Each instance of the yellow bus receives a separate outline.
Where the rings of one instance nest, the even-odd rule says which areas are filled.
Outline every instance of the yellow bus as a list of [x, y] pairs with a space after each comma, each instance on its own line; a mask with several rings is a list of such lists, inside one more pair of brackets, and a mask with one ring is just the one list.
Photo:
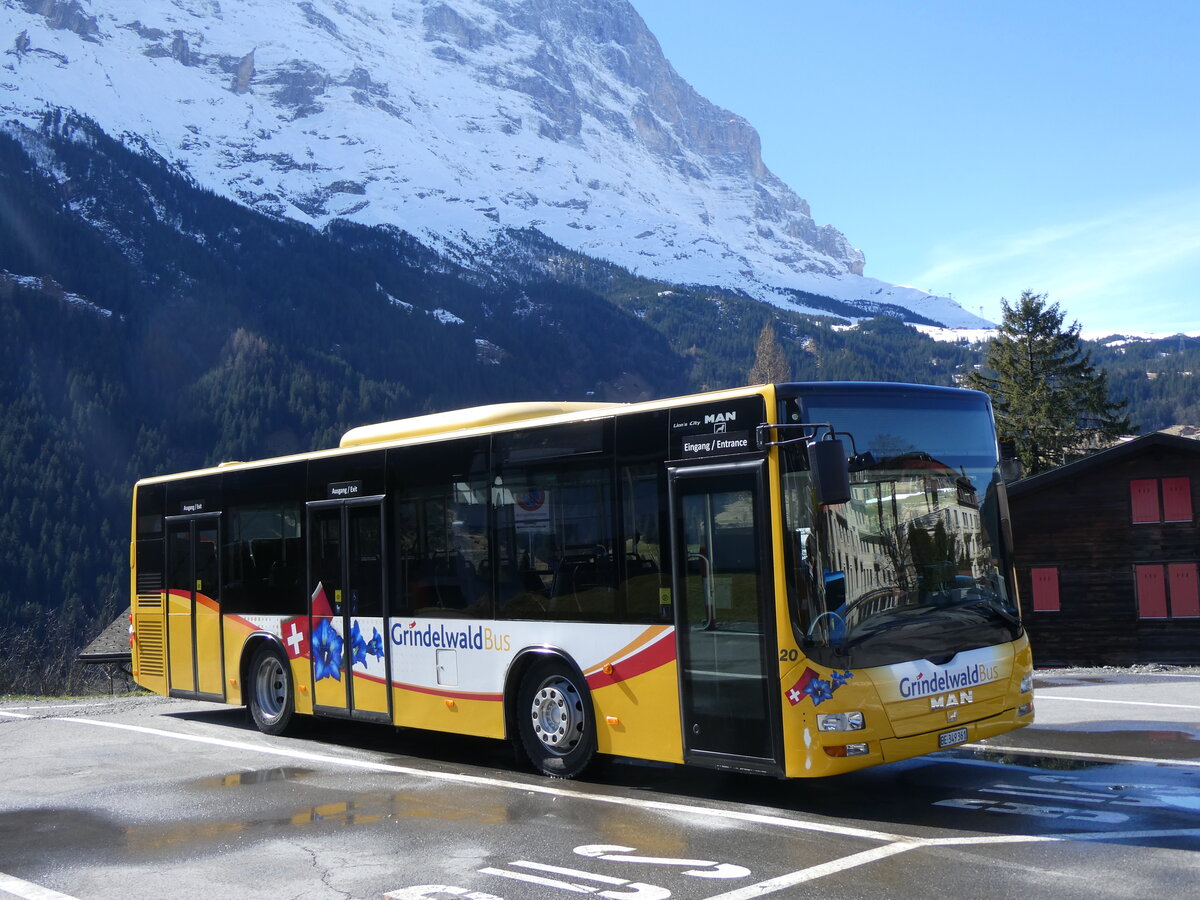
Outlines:
[[335, 449], [140, 480], [133, 494], [131, 574], [134, 675], [142, 686], [165, 695], [247, 706], [259, 729], [277, 735], [308, 714], [510, 740], [546, 775], [575, 777], [599, 754], [793, 777], [822, 776], [907, 758], [1006, 732], [1033, 721], [1032, 656], [1018, 613], [1008, 545], [1008, 515], [991, 408], [987, 395], [958, 389], [897, 384], [819, 383], [764, 385], [633, 404], [509, 402], [351, 429]]

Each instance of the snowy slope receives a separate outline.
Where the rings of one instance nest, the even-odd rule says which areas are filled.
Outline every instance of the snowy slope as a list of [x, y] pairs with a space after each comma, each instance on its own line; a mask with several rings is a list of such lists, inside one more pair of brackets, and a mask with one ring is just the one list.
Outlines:
[[795, 309], [786, 292], [793, 289], [858, 303], [899, 305], [953, 328], [985, 324], [950, 299], [862, 277], [864, 258], [834, 227], [816, 225], [805, 202], [763, 166], [756, 133], [745, 120], [702, 99], [674, 71], [632, 7], [623, 0], [360, 0], [4, 0], [0, 17], [0, 117], [34, 125], [48, 107], [72, 108], [94, 118], [102, 128], [163, 157], [203, 186], [261, 211], [321, 226], [337, 216], [370, 225], [396, 225], [466, 265], [488, 252], [504, 229], [535, 228], [568, 247], [670, 283], [722, 285]]

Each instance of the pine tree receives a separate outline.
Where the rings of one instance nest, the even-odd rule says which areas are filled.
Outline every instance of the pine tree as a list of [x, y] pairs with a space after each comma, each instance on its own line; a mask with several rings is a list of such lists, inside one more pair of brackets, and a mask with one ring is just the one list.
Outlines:
[[970, 385], [991, 395], [1001, 436], [1015, 441], [1025, 475], [1033, 475], [1098, 449], [1134, 428], [1122, 411], [1127, 403], [1110, 401], [1106, 373], [1096, 369], [1089, 354], [1081, 348], [1078, 321], [1063, 329], [1063, 314], [1057, 303], [1047, 305], [1046, 295], [1026, 290], [1014, 305], [1002, 299], [1003, 321], [989, 348], [985, 372], [971, 373]]
[[748, 374], [748, 380], [751, 384], [788, 382], [791, 378], [790, 367], [782, 347], [777, 338], [772, 324], [768, 321], [761, 331], [756, 343], [754, 362]]

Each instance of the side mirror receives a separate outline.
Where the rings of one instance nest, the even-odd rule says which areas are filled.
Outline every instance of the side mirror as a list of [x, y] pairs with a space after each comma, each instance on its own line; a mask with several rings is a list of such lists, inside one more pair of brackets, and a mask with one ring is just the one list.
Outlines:
[[818, 502], [823, 506], [847, 503], [851, 498], [848, 461], [843, 443], [835, 438], [811, 442], [807, 444], [808, 461]]

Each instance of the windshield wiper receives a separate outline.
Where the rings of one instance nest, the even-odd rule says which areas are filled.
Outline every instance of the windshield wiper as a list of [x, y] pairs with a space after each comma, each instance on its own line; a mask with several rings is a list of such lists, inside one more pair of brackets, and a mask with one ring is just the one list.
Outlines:
[[965, 606], [985, 606], [991, 611], [1016, 627], [1021, 627], [1021, 620], [1011, 612], [1001, 603], [997, 597], [988, 597], [975, 600], [965, 604]]

